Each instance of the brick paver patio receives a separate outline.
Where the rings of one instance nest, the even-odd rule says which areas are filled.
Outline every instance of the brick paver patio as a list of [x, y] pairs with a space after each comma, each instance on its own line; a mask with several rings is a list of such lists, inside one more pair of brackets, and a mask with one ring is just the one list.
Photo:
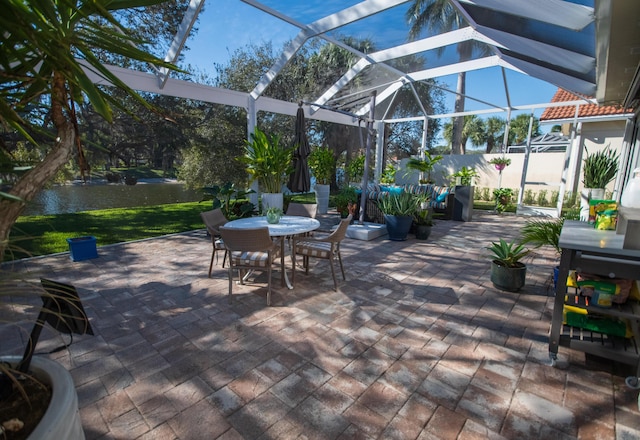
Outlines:
[[[497, 291], [489, 280], [489, 263], [485, 248], [492, 240], [516, 236], [525, 219], [506, 215], [476, 214], [473, 222], [438, 221], [428, 241], [393, 242], [383, 238], [367, 242], [346, 239], [342, 246], [348, 278], [335, 293], [326, 260], [312, 267], [309, 275], [297, 274], [295, 289], [289, 292], [274, 281], [273, 307], [266, 307], [264, 277], [259, 275], [256, 283], [234, 287], [233, 304], [227, 302], [227, 272], [218, 264], [207, 278], [211, 241], [200, 231], [99, 248], [99, 258], [73, 263], [67, 253], [28, 260], [16, 267], [32, 274], [74, 284], [79, 290], [96, 335], [78, 337], [68, 350], [50, 355], [71, 370], [79, 396], [81, 418], [88, 439], [503, 439], [623, 439], [640, 438], [639, 393], [623, 384], [629, 369], [562, 348], [558, 368], [550, 367], [547, 342], [552, 310], [551, 271], [556, 258], [552, 250], [537, 251], [528, 261], [527, 285], [519, 294]], [[60, 344], [60, 337], [45, 331], [38, 352]], [[14, 339], [1, 341], [22, 353], [23, 342]]]

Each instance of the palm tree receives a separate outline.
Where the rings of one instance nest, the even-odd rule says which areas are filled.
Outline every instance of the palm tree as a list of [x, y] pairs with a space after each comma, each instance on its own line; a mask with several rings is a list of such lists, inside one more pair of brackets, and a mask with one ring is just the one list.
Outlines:
[[[463, 27], [465, 23], [462, 18], [448, 0], [414, 0], [405, 16], [411, 27], [409, 33], [409, 40], [416, 40], [425, 28], [437, 33], [446, 32]], [[463, 132], [465, 123], [462, 117], [453, 118], [452, 143], [452, 154], [464, 154]], [[466, 73], [461, 71], [458, 75], [454, 112], [463, 112], [465, 107], [466, 79]], [[473, 41], [458, 42], [457, 49], [460, 60], [466, 60], [470, 59], [472, 52], [478, 49], [484, 52], [488, 50], [487, 46]], [[444, 48], [439, 48], [439, 54], [443, 54]]]
[[485, 121], [486, 149], [486, 153], [490, 153], [498, 146], [500, 146], [504, 138], [505, 120], [499, 117], [494, 116], [489, 118]]
[[[79, 105], [88, 100], [96, 112], [110, 123], [112, 119], [112, 105], [127, 111], [123, 98], [132, 98], [150, 110], [154, 108], [103, 66], [96, 54], [109, 54], [170, 69], [174, 66], [136, 47], [142, 42], [132, 36], [115, 18], [112, 11], [158, 4], [165, 0], [123, 0], [113, 1], [91, 0], [9, 0], [3, 2], [0, 24], [3, 34], [3, 42], [0, 48], [0, 121], [4, 129], [17, 133], [26, 142], [43, 150], [43, 159], [13, 181], [9, 190], [0, 193], [0, 262], [7, 247], [11, 229], [26, 205], [70, 159], [74, 153], [82, 171], [89, 169], [83, 154], [76, 113]], [[110, 95], [107, 90], [92, 83], [84, 69], [90, 70], [126, 93]], [[1, 145], [4, 158], [15, 164], [5, 143]]]

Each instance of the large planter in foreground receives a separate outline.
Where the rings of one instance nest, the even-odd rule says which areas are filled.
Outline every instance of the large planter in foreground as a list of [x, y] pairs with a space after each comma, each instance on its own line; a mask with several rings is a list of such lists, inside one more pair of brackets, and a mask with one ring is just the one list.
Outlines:
[[509, 267], [496, 263], [495, 260], [491, 262], [491, 274], [490, 279], [495, 287], [501, 290], [513, 292], [519, 291], [525, 285], [526, 271], [526, 265], [522, 263], [516, 263], [516, 267]]
[[401, 216], [391, 215], [385, 214], [384, 216], [388, 234], [389, 239], [395, 241], [402, 241], [406, 240], [412, 224], [413, 222], [413, 216]]
[[[39, 423], [29, 436], [29, 440], [51, 439], [84, 440], [85, 438], [79, 413], [77, 395], [74, 383], [70, 374], [61, 364], [45, 358], [35, 357], [31, 360], [30, 370], [39, 380], [52, 385], [52, 397], [48, 409]], [[21, 360], [20, 357], [13, 356], [9, 357], [0, 358], [16, 366]]]

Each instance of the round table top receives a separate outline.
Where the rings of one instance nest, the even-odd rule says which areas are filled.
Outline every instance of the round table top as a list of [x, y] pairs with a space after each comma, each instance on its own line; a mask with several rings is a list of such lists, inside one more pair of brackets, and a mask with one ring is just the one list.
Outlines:
[[317, 229], [320, 225], [320, 221], [308, 217], [296, 216], [282, 216], [278, 224], [272, 224], [268, 223], [265, 216], [245, 218], [230, 221], [223, 226], [229, 228], [245, 229], [263, 227], [268, 227], [271, 236], [285, 236], [306, 233]]

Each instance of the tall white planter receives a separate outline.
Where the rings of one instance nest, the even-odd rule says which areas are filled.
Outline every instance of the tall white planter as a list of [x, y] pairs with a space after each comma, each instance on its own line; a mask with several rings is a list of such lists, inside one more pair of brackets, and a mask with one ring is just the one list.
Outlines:
[[273, 207], [283, 210], [283, 193], [262, 193], [262, 208], [263, 214], [268, 208]]
[[330, 190], [330, 185], [320, 184], [316, 184], [315, 189], [317, 208], [317, 212], [320, 214], [326, 214], [328, 211], [329, 198]]
[[[41, 381], [52, 385], [52, 397], [48, 408], [35, 430], [29, 435], [28, 440], [47, 439], [85, 440], [85, 437], [79, 413], [77, 394], [73, 380], [69, 372], [60, 364], [49, 359], [34, 356], [30, 364], [30, 371]], [[2, 359], [16, 365], [22, 360], [19, 356], [2, 357]]]

